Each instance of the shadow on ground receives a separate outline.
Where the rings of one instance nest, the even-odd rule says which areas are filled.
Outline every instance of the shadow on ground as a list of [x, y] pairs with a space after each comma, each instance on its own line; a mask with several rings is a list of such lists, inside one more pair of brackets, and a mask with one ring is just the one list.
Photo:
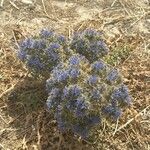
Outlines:
[[[45, 82], [43, 81], [38, 81], [32, 78], [26, 77], [24, 80], [17, 85], [15, 87], [9, 94], [6, 101], [7, 102], [7, 106], [6, 115], [10, 116], [12, 118], [10, 122], [9, 123], [9, 127], [15, 129], [16, 138], [22, 140], [22, 145], [18, 145], [16, 149], [32, 149], [49, 150], [53, 150], [60, 149], [58, 150], [77, 149], [86, 149], [86, 147], [89, 147], [85, 141], [82, 141], [72, 135], [71, 133], [66, 135], [67, 134], [62, 134], [57, 130], [57, 126], [56, 122], [53, 118], [53, 115], [49, 113], [46, 109], [45, 102], [47, 98], [47, 94], [45, 91]], [[7, 135], [2, 134], [3, 138], [6, 138]], [[9, 138], [11, 138], [11, 134], [9, 134]]]

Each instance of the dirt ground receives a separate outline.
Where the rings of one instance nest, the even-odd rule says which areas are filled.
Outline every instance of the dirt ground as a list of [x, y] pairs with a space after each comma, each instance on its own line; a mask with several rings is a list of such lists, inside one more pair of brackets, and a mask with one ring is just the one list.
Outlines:
[[[0, 149], [5, 150], [90, 150], [150, 150], [150, 44], [150, 0], [10, 0], [0, 0]], [[127, 45], [131, 50], [127, 57], [122, 62], [117, 64], [124, 77], [124, 81], [128, 86], [133, 97], [133, 103], [132, 107], [128, 109], [121, 120], [119, 120], [118, 124], [111, 127], [107, 127], [101, 132], [98, 131], [96, 140], [94, 142], [84, 141], [79, 138], [72, 135], [66, 135], [59, 133], [56, 127], [56, 123], [52, 118], [51, 114], [44, 109], [45, 107], [46, 94], [44, 91], [44, 83], [40, 80], [38, 81], [29, 76], [26, 68], [17, 58], [15, 54], [15, 48], [17, 48], [17, 42], [24, 38], [38, 33], [43, 28], [53, 28], [58, 32], [70, 37], [74, 31], [82, 30], [91, 27], [103, 32], [105, 39], [111, 50], [115, 47], [116, 48], [120, 45]]]

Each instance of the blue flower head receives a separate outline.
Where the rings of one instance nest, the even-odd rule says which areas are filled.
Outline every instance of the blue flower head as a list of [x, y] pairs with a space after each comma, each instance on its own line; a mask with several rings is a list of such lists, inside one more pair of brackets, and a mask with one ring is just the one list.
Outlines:
[[122, 104], [125, 104], [130, 105], [131, 103], [131, 96], [130, 98], [129, 92], [127, 86], [126, 87], [123, 83], [122, 85], [119, 86], [121, 87], [119, 87], [112, 92], [111, 97], [113, 104], [116, 100], [117, 101]]
[[46, 102], [47, 108], [50, 110], [56, 109], [59, 104], [60, 104], [60, 100], [59, 96], [57, 97], [58, 96], [49, 95], [49, 96]]
[[47, 48], [46, 51], [48, 55], [49, 60], [53, 61], [56, 62], [54, 61], [59, 61], [59, 54], [58, 54], [53, 46], [51, 48], [51, 46]]
[[69, 65], [79, 65], [80, 63], [81, 58], [77, 55], [73, 55], [75, 56], [71, 56], [69, 59]]
[[109, 50], [107, 46], [104, 41], [101, 40], [97, 42], [97, 46], [99, 47], [99, 50], [102, 56], [106, 56], [104, 55], [108, 54]]
[[62, 82], [66, 80], [69, 76], [67, 71], [65, 71], [61, 70], [61, 71], [56, 73], [56, 77], [55, 77], [57, 81], [58, 82]]
[[68, 100], [65, 106], [69, 112], [74, 113], [76, 108], [76, 104], [75, 106], [76, 100], [74, 99], [69, 99], [68, 97]]
[[119, 73], [117, 69], [115, 69], [111, 70], [111, 71], [108, 75], [106, 79], [107, 81], [111, 83], [115, 81], [119, 78]]
[[33, 49], [42, 50], [40, 49], [45, 49], [46, 47], [46, 42], [43, 40], [34, 40], [31, 47]]
[[102, 94], [101, 96], [100, 90], [96, 89], [94, 89], [91, 94], [91, 100], [92, 100], [100, 101], [102, 98]]
[[51, 91], [55, 86], [55, 85], [57, 82], [55, 78], [49, 78], [51, 79], [47, 79], [46, 82], [46, 89], [47, 93], [50, 93]]
[[85, 100], [83, 97], [79, 97], [76, 101], [76, 105], [75, 103], [76, 107], [76, 112], [75, 113], [77, 117], [82, 117], [86, 115], [86, 111], [89, 107], [89, 105]]
[[63, 100], [64, 98], [68, 98], [69, 94], [69, 91], [67, 87], [66, 86], [63, 90], [63, 94], [62, 96]]
[[48, 48], [49, 50], [50, 52], [50, 50], [53, 51], [54, 51], [60, 48], [60, 45], [57, 43], [51, 43]]
[[70, 68], [69, 70], [69, 74], [71, 78], [75, 78], [79, 77], [80, 73], [80, 70], [77, 68]]
[[80, 87], [77, 85], [72, 85], [68, 87], [65, 87], [63, 90], [63, 95], [64, 97], [69, 99], [73, 99], [77, 97], [81, 94], [82, 90], [81, 87]]
[[113, 105], [109, 105], [104, 107], [103, 106], [102, 111], [106, 116], [114, 118], [113, 119], [113, 120], [117, 120], [121, 115], [122, 113], [121, 109], [120, 109], [116, 107], [111, 106]]
[[49, 94], [50, 96], [54, 98], [59, 97], [59, 96], [61, 93], [59, 92], [61, 92], [59, 88], [53, 88]]
[[18, 54], [18, 58], [22, 61], [23, 61], [27, 58], [27, 54], [26, 51], [20, 50], [19, 49], [17, 56]]
[[41, 30], [41, 34], [40, 32], [41, 37], [45, 38], [49, 38], [53, 36], [54, 36], [54, 32], [46, 29]]
[[32, 47], [34, 40], [32, 38], [28, 38], [26, 39], [20, 43], [20, 49], [22, 50], [26, 50], [32, 48]]
[[95, 115], [96, 116], [91, 116], [90, 120], [92, 125], [99, 124], [101, 121], [100, 117]]
[[36, 57], [34, 58], [35, 57], [31, 58], [33, 57], [29, 58], [27, 63], [29, 67], [34, 68], [39, 70], [44, 68], [44, 63], [43, 65], [39, 58]]
[[81, 87], [78, 86], [78, 85], [74, 85], [70, 87], [69, 90], [69, 95], [73, 96], [71, 97], [76, 97], [80, 95], [81, 93]]
[[59, 43], [62, 44], [63, 44], [67, 41], [66, 40], [65, 36], [61, 35], [60, 34], [57, 38]]
[[97, 83], [98, 81], [98, 77], [95, 75], [91, 75], [91, 77], [90, 75], [87, 81], [87, 82], [89, 85], [93, 85]]
[[87, 40], [79, 35], [78, 34], [74, 36], [72, 41], [70, 45], [71, 49], [76, 50], [78, 53], [83, 54], [84, 54], [84, 52], [88, 47], [88, 42], [89, 44], [88, 40]]
[[99, 32], [95, 31], [97, 30], [91, 29], [86, 29], [85, 32], [84, 30], [82, 34], [89, 39], [91, 39], [96, 38], [99, 34], [100, 36]]
[[101, 61], [97, 61], [92, 64], [92, 70], [97, 71], [95, 72], [99, 72], [106, 68], [106, 65], [103, 61], [99, 60]]

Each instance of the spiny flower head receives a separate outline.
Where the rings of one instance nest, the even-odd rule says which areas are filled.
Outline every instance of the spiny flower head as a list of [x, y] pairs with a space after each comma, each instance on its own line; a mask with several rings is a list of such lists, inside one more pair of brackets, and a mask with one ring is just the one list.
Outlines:
[[86, 112], [90, 106], [88, 103], [88, 101], [87, 103], [84, 97], [80, 97], [76, 100], [75, 107], [76, 105], [75, 115], [78, 117], [82, 117], [86, 116]]
[[77, 78], [80, 74], [80, 70], [77, 68], [71, 68], [67, 71], [69, 71], [69, 76], [72, 78]]
[[78, 55], [74, 55], [70, 57], [69, 60], [69, 65], [74, 65], [72, 66], [76, 65], [79, 65], [80, 63], [81, 60], [82, 62], [82, 56]]
[[99, 61], [94, 62], [92, 65], [92, 70], [96, 72], [99, 72], [106, 68], [106, 64], [102, 61], [99, 60]]
[[118, 106], [120, 104], [125, 105], [123, 104], [127, 105], [130, 105], [131, 103], [131, 98], [129, 94], [129, 90], [128, 90], [127, 86], [126, 86], [123, 84], [122, 84], [114, 90], [111, 96], [112, 101], [113, 105], [114, 103], [118, 103]]
[[54, 35], [55, 34], [54, 31], [45, 29], [42, 29], [40, 33], [40, 36], [44, 38], [52, 38]]
[[72, 85], [68, 86], [70, 87], [65, 87], [63, 91], [65, 97], [69, 99], [72, 98], [78, 97], [81, 93], [82, 91], [81, 87], [80, 87], [76, 84]]
[[59, 43], [63, 44], [67, 44], [66, 43], [67, 40], [65, 36], [61, 35], [60, 34], [57, 38], [57, 41], [58, 39]]
[[98, 81], [98, 77], [95, 75], [91, 75], [90, 77], [89, 75], [88, 81], [87, 81], [89, 85], [93, 85], [97, 83]]
[[108, 117], [110, 117], [114, 120], [116, 120], [121, 116], [122, 112], [120, 108], [112, 106], [113, 105], [106, 105], [108, 106], [104, 106], [102, 109], [102, 112]]
[[44, 64], [42, 63], [38, 57], [33, 57], [33, 58], [28, 56], [27, 58], [28, 62], [27, 60], [27, 65], [32, 68], [32, 67], [38, 70], [43, 69], [44, 68]]
[[92, 40], [94, 38], [98, 37], [102, 35], [101, 33], [96, 31], [97, 30], [91, 29], [86, 29], [84, 32], [85, 37], [86, 37], [90, 40], [91, 39]]
[[117, 69], [112, 69], [109, 73], [106, 78], [107, 81], [111, 83], [116, 81], [120, 79], [119, 72]]
[[102, 97], [102, 95], [99, 89], [95, 89], [91, 91], [91, 99], [96, 101], [100, 101]]

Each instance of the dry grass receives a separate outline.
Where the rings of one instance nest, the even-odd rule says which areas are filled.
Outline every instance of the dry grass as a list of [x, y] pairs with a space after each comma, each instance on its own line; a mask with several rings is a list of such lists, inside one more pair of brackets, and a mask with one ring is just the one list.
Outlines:
[[[117, 150], [126, 150], [130, 149], [137, 150], [146, 150], [150, 149], [150, 101], [149, 97], [150, 89], [150, 57], [150, 44], [149, 46], [150, 28], [149, 15], [150, 13], [148, 1], [144, 0], [139, 1], [137, 0], [95, 0], [90, 1], [80, 0], [65, 0], [67, 1], [55, 0], [48, 1], [46, 0], [38, 0], [32, 4], [26, 4], [21, 1], [11, 1], [1, 0], [0, 3], [1, 6], [0, 11], [0, 149], [20, 150], [25, 149], [34, 150], [54, 150], [52, 149], [67, 150], [85, 149], [92, 150], [101, 149], [108, 150], [112, 149]], [[79, 138], [72, 135], [63, 135], [58, 132], [56, 128], [56, 123], [45, 109], [44, 103], [46, 99], [46, 94], [44, 91], [44, 83], [29, 77], [26, 69], [17, 59], [14, 51], [18, 41], [27, 36], [36, 33], [42, 28], [47, 26], [56, 29], [57, 31], [69, 36], [76, 30], [81, 30], [88, 27], [93, 27], [99, 30], [103, 31], [106, 41], [112, 50], [122, 47], [127, 46], [132, 50], [120, 60], [117, 64], [124, 75], [124, 81], [129, 87], [130, 91], [133, 96], [133, 104], [131, 108], [126, 111], [122, 119], [116, 124], [110, 127], [106, 124], [103, 125], [103, 131], [97, 131], [97, 139], [93, 144], [87, 141], [83, 141]]]

